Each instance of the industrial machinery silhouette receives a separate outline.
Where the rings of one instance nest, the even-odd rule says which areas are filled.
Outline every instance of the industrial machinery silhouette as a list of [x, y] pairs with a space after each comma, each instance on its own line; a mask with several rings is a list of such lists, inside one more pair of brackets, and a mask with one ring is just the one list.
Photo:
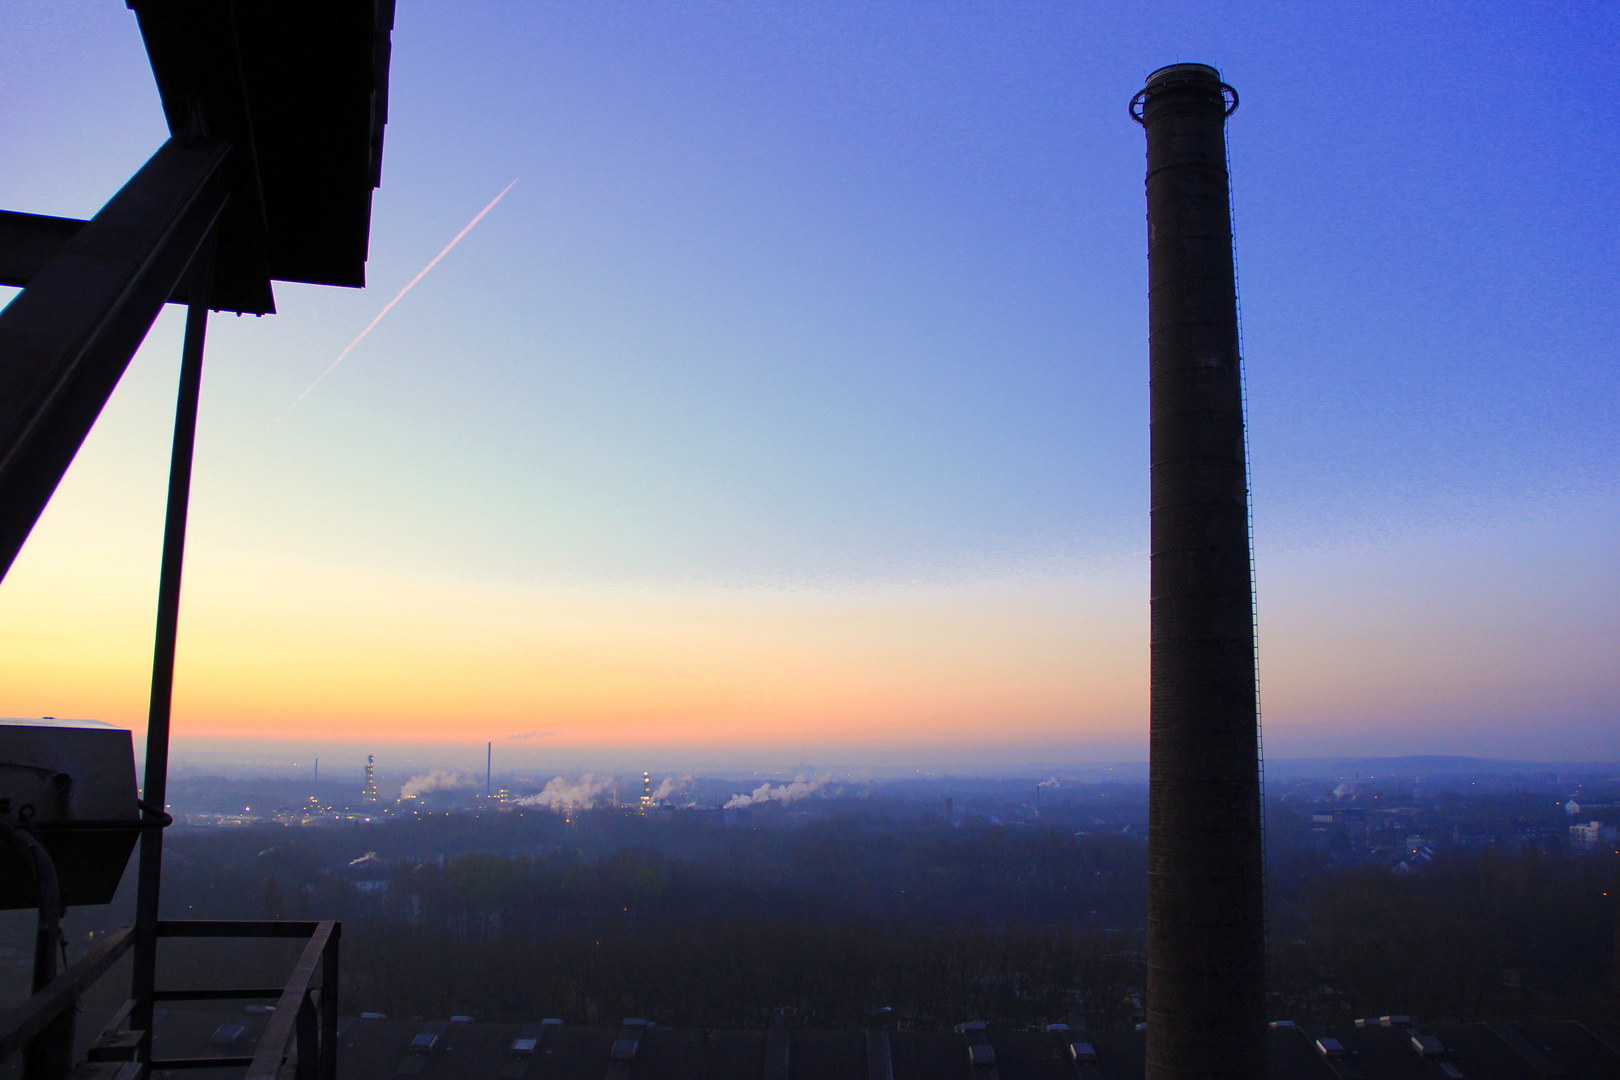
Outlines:
[[[230, 0], [130, 0], [154, 73], [171, 137], [90, 221], [0, 212], [0, 283], [23, 288], [0, 315], [0, 576], [13, 561], [158, 313], [169, 302], [187, 307], [161, 569], [144, 784], [138, 801], [130, 734], [92, 723], [41, 721], [0, 725], [0, 827], [10, 840], [0, 870], [0, 904], [39, 906], [32, 999], [0, 1022], [0, 1062], [22, 1048], [26, 1080], [58, 1080], [73, 1070], [74, 1014], [82, 991], [132, 949], [135, 962], [130, 997], [89, 1047], [81, 1072], [130, 1079], [163, 1069], [244, 1066], [253, 1080], [272, 1080], [290, 1059], [302, 1080], [335, 1078], [339, 926], [330, 922], [211, 922], [159, 920], [158, 909], [174, 653], [192, 453], [208, 312], [274, 313], [273, 280], [363, 286], [372, 193], [380, 178], [393, 0], [283, 0], [277, 3], [237, 3]], [[159, 939], [195, 937], [302, 937], [310, 940], [287, 986], [174, 991], [154, 986]], [[252, 1057], [154, 1061], [150, 1036], [155, 1002], [180, 999], [226, 1000], [269, 996], [280, 1005]], [[107, 903], [140, 834], [136, 925], [109, 935], [63, 972], [54, 963], [63, 904]]]

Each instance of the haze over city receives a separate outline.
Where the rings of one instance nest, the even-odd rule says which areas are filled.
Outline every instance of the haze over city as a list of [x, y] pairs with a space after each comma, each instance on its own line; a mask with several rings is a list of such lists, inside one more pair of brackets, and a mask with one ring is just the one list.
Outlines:
[[1369, 1080], [1620, 1076], [1620, 428], [1617, 38], [1614, 6], [1169, 4], [483, 0], [20, 0], [0, 20], [0, 714], [0, 1072], [27, 1080], [153, 1080], [191, 1071], [256, 1080]]
[[[1615, 22], [1604, 6], [1063, 7], [1045, 4], [599, 5], [402, 5], [394, 41], [386, 178], [376, 197], [366, 291], [276, 284], [280, 318], [214, 320], [205, 370], [175, 684], [175, 759], [330, 763], [354, 771], [366, 753], [474, 769], [488, 740], [513, 768], [973, 768], [1145, 760], [1147, 727], [1147, 415], [1141, 135], [1124, 104], [1150, 68], [1184, 58], [1217, 62], [1244, 102], [1229, 126], [1246, 357], [1266, 751], [1271, 756], [1446, 754], [1570, 761], [1611, 759], [1620, 727], [1617, 392]], [[144, 730], [168, 449], [183, 310], [161, 316], [0, 589], [0, 690], [12, 715], [79, 716]], [[88, 218], [167, 134], [151, 72], [122, 4], [12, 3], [0, 12], [2, 205]], [[359, 333], [508, 185], [511, 190], [345, 355]]]

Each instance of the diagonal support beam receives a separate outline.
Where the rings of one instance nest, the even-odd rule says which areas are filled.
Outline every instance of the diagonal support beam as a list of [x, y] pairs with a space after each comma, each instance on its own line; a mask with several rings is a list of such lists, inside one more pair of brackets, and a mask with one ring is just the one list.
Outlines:
[[83, 220], [0, 210], [0, 285], [23, 288], [60, 252], [86, 224]]
[[[74, 237], [87, 224], [83, 220], [0, 210], [0, 286], [26, 288], [33, 279]], [[168, 299], [169, 303], [189, 304], [187, 280], [183, 279]]]
[[171, 138], [91, 220], [32, 276], [26, 288], [0, 314], [0, 577], [4, 576], [164, 303], [173, 295], [228, 198], [219, 173], [231, 147], [222, 141], [189, 146]]

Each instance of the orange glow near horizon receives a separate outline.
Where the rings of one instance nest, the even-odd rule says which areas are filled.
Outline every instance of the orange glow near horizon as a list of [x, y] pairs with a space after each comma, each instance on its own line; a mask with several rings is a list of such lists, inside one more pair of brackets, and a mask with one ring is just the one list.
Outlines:
[[[1128, 738], [1146, 719], [1145, 618], [1129, 622], [1133, 576], [841, 591], [766, 589], [539, 588], [401, 577], [372, 570], [322, 566], [259, 553], [202, 550], [188, 558], [176, 676], [175, 737], [329, 740], [371, 738], [427, 743], [520, 738], [549, 747], [879, 745], [988, 742], [1013, 730], [1029, 742]], [[0, 593], [11, 639], [0, 668], [13, 712], [90, 716], [143, 728], [149, 668], [151, 597], [81, 570], [102, 563], [82, 533], [22, 562]]]
[[[848, 582], [815, 588], [524, 582], [457, 576], [435, 565], [388, 569], [229, 546], [206, 515], [193, 521], [183, 593], [173, 731], [178, 742], [477, 745], [487, 740], [558, 758], [654, 749], [697, 759], [744, 755], [985, 763], [993, 753], [1023, 761], [1142, 760], [1147, 746], [1147, 560], [1135, 555], [949, 583]], [[1615, 692], [1608, 591], [1587, 584], [1606, 580], [1612, 509], [1598, 498], [1478, 539], [1441, 531], [1359, 548], [1304, 549], [1261, 563], [1261, 637], [1268, 748], [1288, 754], [1468, 753], [1574, 758], [1589, 754]], [[142, 731], [147, 708], [164, 479], [160, 455], [115, 455], [96, 432], [68, 476], [0, 589], [0, 714], [93, 717]], [[1470, 564], [1455, 560], [1461, 543], [1473, 545]], [[151, 421], [153, 443], [166, 435], [160, 418]]]
[[[366, 290], [277, 281], [275, 318], [210, 317], [196, 440], [173, 706], [174, 746], [212, 763], [357, 759], [420, 744], [434, 767], [510, 748], [535, 768], [755, 768], [760, 762], [967, 770], [1140, 762], [1148, 756], [1151, 512], [1148, 314], [1140, 135], [1122, 107], [1141, 79], [1142, 18], [1100, 19], [1078, 5], [931, 5], [928, 19], [898, 18], [884, 5], [753, 4], [740, 19], [688, 5], [505, 4], [473, 35], [456, 4], [416, 4], [402, 20], [389, 70], [400, 94], [367, 227]], [[1144, 16], [1168, 54], [1214, 40], [1257, 104], [1232, 128], [1246, 304], [1245, 417], [1267, 757], [1475, 755], [1526, 761], [1607, 761], [1620, 745], [1620, 366], [1614, 362], [1615, 305], [1592, 282], [1614, 251], [1609, 171], [1591, 167], [1608, 129], [1553, 130], [1543, 117], [1610, 71], [1612, 20], [1595, 5], [1479, 13], [1410, 4], [1411, 26], [1357, 5], [1302, 5], [1281, 21], [1271, 9], [1206, 5]], [[0, 714], [97, 718], [144, 733], [185, 307], [168, 303], [151, 326], [0, 588]], [[171, 134], [136, 22], [117, 5], [22, 2], [0, 8], [8, 36], [5, 206], [90, 218]], [[1498, 72], [1444, 130], [1413, 133], [1408, 105], [1484, 71]], [[1255, 122], [1283, 87], [1289, 123]]]
[[[188, 558], [176, 681], [174, 738], [198, 741], [472, 745], [491, 739], [525, 751], [580, 756], [629, 749], [709, 753], [828, 753], [973, 762], [1010, 747], [1115, 761], [1145, 757], [1148, 682], [1145, 559], [970, 583], [801, 589], [596, 585], [519, 585], [329, 565], [280, 555], [194, 544]], [[1468, 596], [1469, 580], [1445, 578], [1448, 539], [1404, 545], [1405, 570], [1387, 575], [1384, 549], [1279, 564], [1263, 582], [1262, 667], [1269, 745], [1289, 753], [1416, 752], [1477, 740], [1479, 753], [1527, 753], [1544, 743], [1534, 721], [1555, 725], [1612, 694], [1601, 600], [1562, 595], [1554, 578], [1521, 573], [1524, 601], [1510, 611]], [[0, 592], [0, 694], [10, 715], [88, 716], [144, 730], [157, 562], [156, 529], [108, 532], [82, 492], [49, 510]], [[1542, 756], [1579, 756], [1579, 744], [1564, 742]], [[140, 494], [98, 491], [104, 505]]]

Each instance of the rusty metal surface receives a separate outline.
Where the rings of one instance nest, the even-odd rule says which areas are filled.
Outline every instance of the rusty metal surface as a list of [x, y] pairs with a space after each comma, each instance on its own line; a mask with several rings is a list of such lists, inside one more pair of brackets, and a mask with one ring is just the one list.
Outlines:
[[1147, 194], [1149, 235], [1152, 516], [1152, 610], [1147, 1075], [1155, 1080], [1201, 1077], [1256, 1078], [1265, 1076], [1263, 868], [1251, 574], [1240, 362], [1224, 124], [1235, 99], [1213, 68], [1178, 64], [1154, 73], [1137, 101], [1148, 144]]

